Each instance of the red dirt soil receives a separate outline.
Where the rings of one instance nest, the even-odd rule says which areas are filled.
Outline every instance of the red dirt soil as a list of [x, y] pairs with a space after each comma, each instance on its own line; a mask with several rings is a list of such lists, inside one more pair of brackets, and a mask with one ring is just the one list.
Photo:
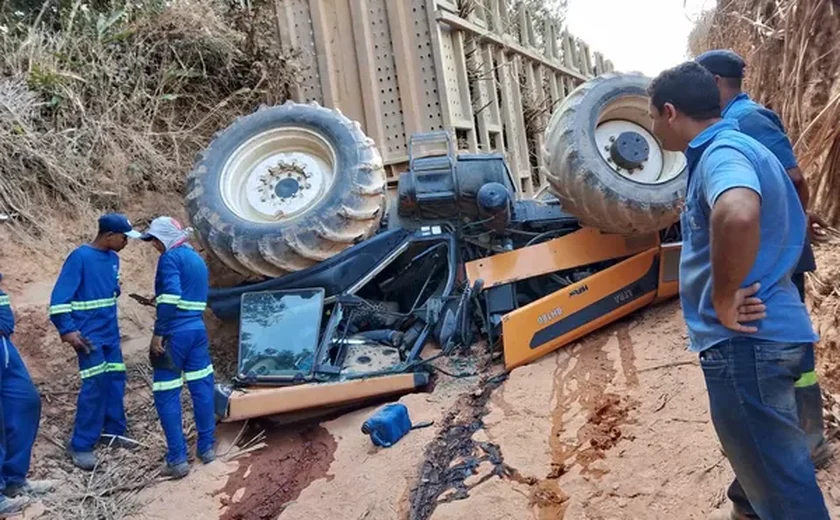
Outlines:
[[328, 473], [337, 445], [335, 440], [325, 428], [316, 425], [276, 430], [268, 435], [267, 447], [259, 451], [256, 456], [241, 460], [238, 470], [230, 476], [225, 487], [221, 492], [232, 498], [221, 500], [227, 509], [221, 519], [226, 520], [274, 520], [282, 513], [288, 502], [295, 500], [303, 490], [316, 480], [326, 477], [328, 481], [333, 479]]

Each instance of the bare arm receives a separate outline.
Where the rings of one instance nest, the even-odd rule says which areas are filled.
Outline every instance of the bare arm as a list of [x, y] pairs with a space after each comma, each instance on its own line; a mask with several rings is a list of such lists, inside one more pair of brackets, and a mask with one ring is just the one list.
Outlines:
[[794, 167], [787, 170], [787, 172], [795, 187], [803, 209], [807, 214], [810, 197], [808, 185], [799, 167]]
[[[740, 322], [763, 318], [764, 314], [763, 304], [752, 308], [751, 304], [760, 304], [760, 300], [749, 298], [759, 290], [757, 283], [746, 289], [741, 288], [757, 257], [760, 239], [760, 197], [755, 191], [745, 188], [734, 188], [725, 192], [718, 197], [711, 214], [711, 251], [713, 290], [712, 298], [714, 307], [721, 322], [733, 329], [749, 333], [758, 329], [743, 326]], [[751, 305], [747, 309], [737, 309], [744, 304]]]
[[745, 188], [734, 188], [723, 193], [717, 200], [711, 213], [711, 251], [713, 286], [713, 298], [716, 302], [721, 299], [731, 299], [744, 281], [754, 263], [758, 253], [760, 236], [759, 216], [760, 212], [760, 197], [755, 191]]

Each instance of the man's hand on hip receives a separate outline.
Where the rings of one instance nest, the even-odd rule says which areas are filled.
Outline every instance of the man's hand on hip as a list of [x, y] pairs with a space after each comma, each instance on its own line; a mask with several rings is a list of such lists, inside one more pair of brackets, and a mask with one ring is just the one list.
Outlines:
[[756, 283], [746, 288], [738, 289], [734, 295], [728, 296], [724, 295], [720, 297], [713, 296], [713, 302], [716, 313], [720, 322], [726, 327], [741, 333], [750, 334], [757, 332], [758, 328], [754, 326], [747, 326], [743, 324], [766, 318], [766, 307], [760, 298], [754, 296], [760, 288], [760, 284]]

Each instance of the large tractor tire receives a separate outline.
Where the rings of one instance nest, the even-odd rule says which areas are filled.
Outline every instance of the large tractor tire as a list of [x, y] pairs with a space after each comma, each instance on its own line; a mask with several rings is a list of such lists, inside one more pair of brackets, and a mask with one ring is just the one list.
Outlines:
[[350, 120], [337, 111], [318, 106], [288, 102], [281, 106], [263, 108], [239, 119], [216, 136], [200, 156], [194, 168], [188, 175], [186, 204], [189, 218], [205, 247], [228, 267], [244, 276], [277, 277], [312, 266], [369, 237], [377, 231], [384, 211], [386, 180], [381, 157], [373, 141], [364, 135], [358, 123]]
[[686, 159], [682, 153], [665, 151], [650, 130], [652, 123], [648, 110], [649, 98], [646, 91], [650, 80], [642, 75], [609, 73], [587, 81], [572, 92], [552, 115], [547, 131], [545, 152], [546, 175], [552, 193], [558, 197], [564, 210], [578, 218], [582, 225], [597, 228], [605, 232], [632, 235], [656, 232], [678, 221], [687, 181]]

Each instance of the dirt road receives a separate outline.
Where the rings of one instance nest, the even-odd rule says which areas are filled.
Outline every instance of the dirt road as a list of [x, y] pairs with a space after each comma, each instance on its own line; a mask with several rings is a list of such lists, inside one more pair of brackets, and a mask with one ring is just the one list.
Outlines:
[[[267, 430], [266, 447], [244, 458], [195, 468], [187, 479], [144, 486], [131, 501], [145, 505], [133, 515], [113, 518], [189, 519], [380, 519], [441, 520], [461, 518], [504, 519], [569, 519], [702, 518], [725, 501], [723, 490], [733, 475], [717, 447], [701, 373], [695, 357], [685, 351], [685, 332], [678, 304], [672, 303], [648, 310], [509, 374], [506, 379], [493, 378], [499, 367], [478, 377], [452, 378], [441, 376], [434, 392], [402, 397], [414, 421], [435, 420], [434, 427], [414, 431], [390, 449], [375, 448], [359, 429], [374, 408], [366, 408], [317, 424]], [[31, 258], [23, 254], [4, 266], [19, 321], [17, 341], [41, 390], [49, 390], [34, 465], [36, 475], [66, 478], [81, 499], [73, 506], [81, 509], [94, 479], [71, 469], [54, 442], [64, 440], [72, 418], [73, 390], [55, 389], [57, 378], [75, 375], [73, 355], [59, 344], [43, 310], [61, 258]], [[824, 374], [837, 374], [839, 359], [837, 321], [840, 244], [818, 250], [819, 270], [810, 301], [822, 339], [819, 370], [829, 391], [838, 392], [838, 383]], [[148, 430], [153, 447], [145, 456], [161, 455], [162, 437], [150, 404], [150, 396], [134, 369], [143, 364], [150, 316], [148, 310], [124, 300], [120, 308], [133, 406], [131, 428]], [[123, 254], [125, 293], [150, 287], [155, 256], [134, 244]], [[832, 514], [840, 518], [840, 462], [835, 462], [819, 476]], [[55, 504], [47, 500], [42, 518], [59, 518]], [[220, 429], [222, 441], [237, 434], [238, 425]], [[117, 507], [103, 497], [97, 507]], [[459, 365], [449, 371], [467, 372], [473, 369]]]
[[[709, 419], [704, 384], [694, 356], [684, 351], [685, 335], [678, 305], [668, 304], [597, 334], [580, 343], [516, 370], [483, 400], [478, 378], [442, 381], [434, 393], [403, 397], [415, 421], [435, 419], [438, 429], [415, 430], [391, 449], [375, 449], [358, 429], [373, 409], [360, 410], [310, 429], [276, 437], [270, 450], [229, 466], [232, 473], [204, 492], [216, 495], [215, 506], [205, 502], [206, 514], [228, 519], [424, 519], [441, 520], [467, 518], [498, 519], [701, 519], [726, 500], [723, 491], [733, 475], [720, 452]], [[283, 451], [287, 459], [270, 459], [278, 471], [305, 446], [313, 454], [312, 445], [323, 446], [317, 459], [306, 464], [327, 470], [303, 472], [310, 481], [294, 497], [280, 491], [290, 502], [284, 505], [275, 499], [280, 486], [266, 485], [264, 458]], [[840, 464], [836, 463], [819, 475], [833, 516], [840, 516]], [[161, 518], [197, 490], [187, 483], [178, 486], [183, 490], [156, 502], [150, 517]], [[274, 508], [253, 507], [271, 500]], [[277, 445], [294, 446], [297, 452], [285, 451]], [[473, 418], [486, 412], [476, 428]]]

